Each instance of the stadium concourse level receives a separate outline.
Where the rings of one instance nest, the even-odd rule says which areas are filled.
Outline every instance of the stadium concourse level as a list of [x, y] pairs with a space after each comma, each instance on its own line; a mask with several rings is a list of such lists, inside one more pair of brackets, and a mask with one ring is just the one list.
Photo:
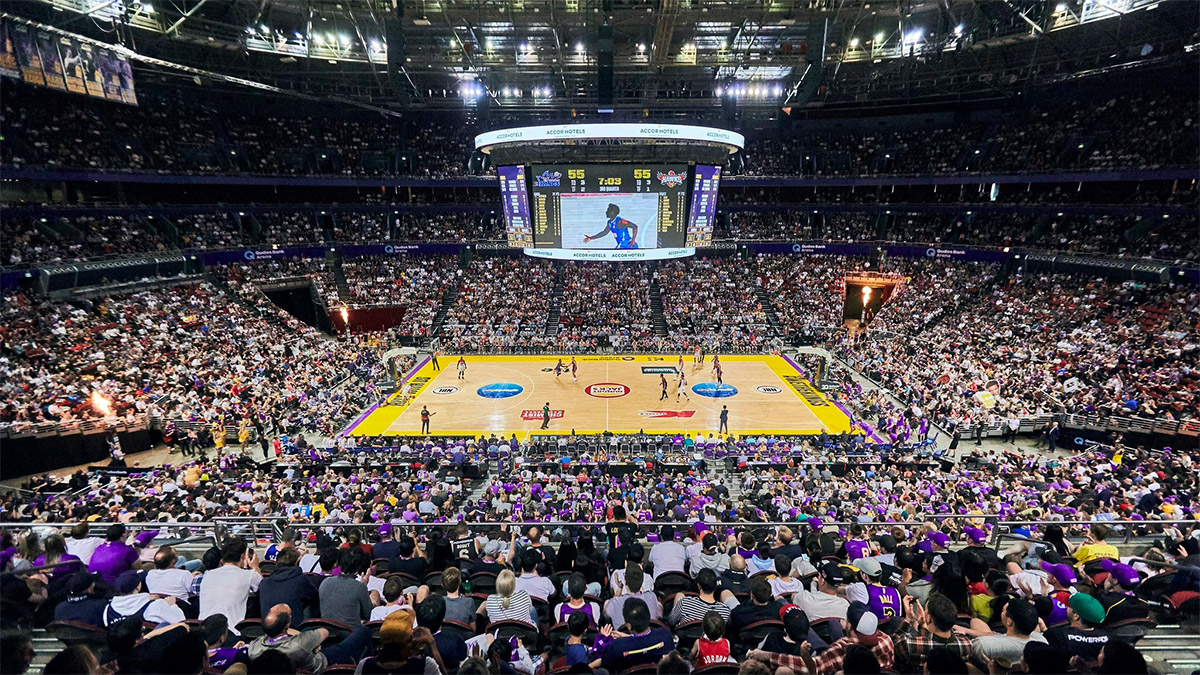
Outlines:
[[[959, 467], [912, 463], [904, 457], [861, 463], [839, 461], [843, 440], [722, 439], [702, 452], [731, 452], [737, 474], [712, 473], [704, 462], [617, 475], [609, 470], [622, 442], [667, 441], [663, 459], [695, 458], [689, 439], [610, 438], [587, 461], [540, 440], [526, 448], [514, 439], [425, 439], [394, 449], [316, 448], [290, 438], [273, 467], [201, 454], [147, 471], [77, 473], [55, 481], [35, 480], [0, 501], [5, 598], [6, 659], [46, 659], [46, 673], [99, 672], [96, 663], [114, 663], [119, 673], [284, 672], [559, 673], [777, 673], [947, 673], [970, 672], [1141, 673], [1177, 670], [1159, 651], [1141, 651], [1159, 625], [1196, 631], [1200, 578], [1194, 450], [1164, 453], [1124, 447], [1120, 463], [1103, 452], [1043, 457], [996, 451], [966, 456]], [[30, 635], [48, 636], [57, 653], [36, 655]], [[557, 459], [562, 473], [542, 472], [540, 458]], [[495, 475], [467, 478], [471, 466], [497, 469]]]
[[[150, 171], [172, 173], [441, 177], [465, 175], [475, 134], [488, 130], [461, 120], [420, 118], [395, 120], [376, 117], [248, 115], [140, 90], [138, 107], [101, 103], [67, 96], [15, 84], [6, 91], [2, 109], [6, 140], [0, 158], [6, 166]], [[1100, 170], [1189, 166], [1196, 164], [1197, 128], [1194, 93], [1182, 91], [1167, 95], [1127, 95], [1100, 101], [1059, 100], [1055, 106], [981, 115], [979, 120], [953, 126], [865, 134], [814, 132], [797, 123], [795, 133], [749, 138], [744, 171], [752, 175], [803, 175], [840, 176], [1050, 171], [1071, 169]]]
[[[9, 267], [186, 250], [208, 250], [256, 246], [279, 246], [431, 242], [474, 243], [503, 237], [503, 222], [485, 211], [402, 211], [397, 215], [374, 212], [342, 212], [332, 216], [332, 227], [323, 227], [316, 212], [259, 213], [246, 217], [220, 212], [179, 215], [61, 215], [33, 218], [17, 209], [0, 224], [0, 260]], [[959, 213], [921, 212], [918, 207], [891, 213], [817, 211], [797, 207], [755, 210], [728, 209], [718, 219], [716, 238], [743, 241], [878, 241], [1010, 247], [1090, 255], [1136, 256], [1171, 261], [1200, 261], [1200, 244], [1195, 237], [1172, 237], [1179, 228], [1197, 225], [1186, 214], [1163, 218], [1163, 214], [1140, 215], [975, 212], [965, 204]]]

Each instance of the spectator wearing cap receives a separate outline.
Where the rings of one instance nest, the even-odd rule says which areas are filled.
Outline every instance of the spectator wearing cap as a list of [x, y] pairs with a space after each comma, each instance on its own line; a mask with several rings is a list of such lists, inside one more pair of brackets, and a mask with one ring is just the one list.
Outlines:
[[850, 603], [838, 591], [846, 581], [845, 572], [848, 568], [833, 562], [827, 562], [820, 566], [816, 580], [817, 588], [816, 592], [803, 588], [792, 596], [793, 602], [801, 608], [812, 621], [818, 621], [826, 619], [841, 619], [845, 617]]
[[83, 572], [75, 574], [68, 582], [67, 589], [68, 594], [65, 601], [58, 604], [54, 609], [54, 621], [75, 621], [99, 627], [104, 626], [104, 614], [109, 601], [95, 596], [95, 584], [99, 577], [93, 574]]
[[1006, 631], [1002, 634], [987, 633], [974, 638], [971, 648], [972, 658], [984, 670], [988, 669], [987, 661], [993, 661], [1005, 668], [1009, 668], [1022, 659], [1026, 642], [1032, 641], [1046, 642], [1046, 638], [1037, 632], [1039, 617], [1033, 604], [1023, 599], [1011, 599], [1001, 611], [1001, 623]]
[[653, 578], [657, 580], [658, 576], [667, 572], [684, 572], [686, 563], [688, 559], [687, 550], [682, 544], [677, 541], [674, 527], [670, 525], [663, 525], [659, 533], [659, 542], [652, 546], [647, 561], [653, 565]]
[[250, 594], [259, 588], [262, 578], [258, 571], [258, 560], [242, 538], [231, 538], [222, 545], [220, 551], [221, 566], [204, 573], [200, 587], [200, 610], [198, 618], [204, 619], [215, 614], [223, 614], [227, 619], [232, 632], [239, 634], [236, 627], [238, 623], [245, 619], [247, 602]]
[[717, 598], [718, 587], [716, 573], [710, 568], [704, 568], [696, 576], [696, 580], [698, 591], [697, 595], [676, 596], [676, 601], [666, 621], [672, 626], [691, 621], [702, 620], [709, 611], [716, 611], [727, 623], [731, 615], [731, 607]]
[[690, 574], [695, 578], [702, 569], [712, 569], [716, 574], [729, 569], [730, 556], [720, 550], [718, 538], [712, 531], [704, 533], [701, 538], [701, 552], [691, 560]]
[[903, 610], [901, 597], [899, 591], [892, 587], [883, 585], [882, 580], [883, 570], [879, 562], [872, 558], [864, 558], [856, 562], [860, 580], [846, 586], [846, 598], [851, 603], [859, 602], [867, 605], [881, 622], [887, 622], [902, 617]]
[[640, 665], [654, 663], [674, 649], [674, 637], [668, 628], [650, 628], [651, 615], [645, 602], [636, 597], [626, 602], [623, 609], [623, 622], [629, 626], [627, 636], [614, 639], [605, 650], [601, 665], [607, 672], [618, 673]]
[[1075, 592], [1067, 602], [1069, 624], [1054, 627], [1047, 630], [1044, 636], [1049, 645], [1062, 653], [1080, 657], [1086, 664], [1093, 665], [1099, 660], [1100, 652], [1112, 637], [1100, 627], [1105, 619], [1105, 611], [1101, 602], [1089, 594]]
[[1105, 610], [1104, 626], [1108, 626], [1131, 620], [1144, 620], [1149, 618], [1150, 610], [1149, 604], [1134, 593], [1141, 581], [1140, 575], [1132, 566], [1105, 558], [1101, 563], [1102, 568], [1110, 574], [1103, 584], [1103, 590], [1097, 598]]
[[105, 609], [103, 616], [103, 624], [106, 628], [125, 618], [134, 618], [137, 622], [148, 621], [161, 626], [184, 621], [185, 617], [183, 611], [176, 606], [174, 597], [169, 596], [165, 599], [158, 598], [142, 591], [143, 585], [140, 573], [133, 570], [127, 570], [118, 577], [113, 585], [115, 596]]
[[399, 556], [400, 540], [402, 534], [402, 530], [390, 523], [383, 523], [378, 527], [378, 532], [381, 539], [380, 543], [374, 545], [372, 554], [375, 559], [390, 559]]
[[[781, 606], [778, 616], [784, 626], [784, 631], [772, 631], [763, 639], [758, 649], [764, 652], [784, 654], [799, 656], [806, 646], [815, 652], [826, 649], [830, 646], [812, 630], [808, 617], [805, 612], [795, 605], [787, 604]], [[764, 654], [759, 658], [767, 658]]]
[[1003, 569], [1003, 564], [999, 556], [994, 549], [986, 545], [987, 537], [987, 532], [982, 529], [969, 526], [964, 529], [964, 534], [967, 540], [967, 546], [965, 550], [970, 551], [978, 555], [989, 569]]
[[895, 642], [897, 664], [903, 672], [922, 672], [930, 651], [940, 648], [949, 650], [965, 661], [970, 656], [971, 644], [970, 639], [954, 631], [957, 615], [957, 609], [952, 601], [940, 593], [932, 593], [924, 606], [909, 596], [904, 597], [905, 614], [909, 619], [897, 634]]
[[503, 554], [507, 547], [504, 543], [498, 540], [489, 540], [483, 545], [481, 559], [472, 565], [472, 574], [483, 573], [499, 574], [507, 567], [501, 562]]
[[88, 572], [99, 575], [100, 579], [111, 586], [123, 572], [131, 569], [132, 565], [138, 561], [139, 555], [137, 549], [125, 543], [126, 527], [122, 524], [112, 524], [106, 531], [106, 541], [95, 549], [91, 557], [88, 568]]
[[852, 563], [856, 560], [872, 555], [871, 545], [864, 534], [864, 530], [862, 525], [856, 522], [850, 526], [850, 538], [845, 541], [843, 545], [846, 553], [846, 560]]
[[318, 605], [318, 591], [297, 565], [300, 559], [300, 549], [296, 547], [288, 547], [279, 552], [276, 558], [276, 567], [270, 575], [263, 578], [259, 585], [258, 596], [261, 615], [265, 616], [271, 607], [281, 604], [287, 605], [290, 609], [294, 629], [298, 627], [312, 612]]
[[[814, 657], [808, 644], [802, 644], [799, 656], [769, 652], [765, 653], [773, 668], [790, 668], [796, 673], [810, 673], [816, 675], [832, 675], [842, 670], [848, 650], [856, 646], [863, 648], [872, 654], [878, 662], [879, 670], [891, 670], [894, 662], [894, 645], [890, 637], [878, 629], [878, 619], [866, 605], [860, 602], [850, 603], [845, 624], [846, 636], [837, 640], [826, 650]], [[761, 658], [764, 653], [756, 651], [752, 655]]]
[[773, 597], [771, 586], [766, 579], [759, 577], [751, 581], [750, 592], [750, 602], [740, 604], [731, 610], [729, 623], [730, 633], [736, 635], [747, 626], [760, 621], [778, 619], [783, 603]]

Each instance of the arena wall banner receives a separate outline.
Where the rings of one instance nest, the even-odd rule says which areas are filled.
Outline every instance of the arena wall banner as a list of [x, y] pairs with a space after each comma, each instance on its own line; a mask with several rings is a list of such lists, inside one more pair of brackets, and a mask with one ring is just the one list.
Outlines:
[[109, 49], [82, 42], [73, 38], [59, 35], [19, 22], [5, 19], [0, 21], [0, 75], [21, 80], [30, 84], [136, 105], [137, 101], [132, 69], [127, 58]]
[[195, 253], [201, 257], [205, 265], [226, 264], [259, 260], [286, 258], [321, 258], [331, 251], [341, 252], [345, 257], [358, 257], [370, 255], [440, 255], [460, 253], [464, 245], [453, 243], [433, 243], [429, 244], [394, 244], [331, 246], [318, 246], [283, 248], [241, 249]]
[[832, 255], [867, 256], [881, 247], [891, 256], [910, 258], [923, 258], [1002, 263], [1007, 261], [1014, 255], [1001, 250], [976, 248], [885, 244], [879, 246], [872, 244], [828, 242], [799, 242], [795, 243], [748, 243], [744, 245], [754, 253], [777, 254], [793, 253], [803, 255]]

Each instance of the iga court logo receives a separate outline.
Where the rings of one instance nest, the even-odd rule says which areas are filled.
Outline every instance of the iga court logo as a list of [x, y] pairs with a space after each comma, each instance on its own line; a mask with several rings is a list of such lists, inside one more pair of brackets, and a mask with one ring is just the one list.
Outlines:
[[669, 187], [676, 187], [683, 184], [684, 176], [672, 170], [666, 173], [660, 172], [657, 173], [657, 177], [662, 185]]
[[561, 182], [562, 173], [557, 171], [551, 172], [547, 170], [541, 174], [534, 177], [535, 179], [535, 187], [559, 187]]
[[692, 392], [702, 396], [713, 398], [725, 398], [735, 396], [739, 391], [731, 385], [719, 383], [704, 382], [692, 386]]
[[589, 396], [600, 398], [615, 398], [622, 397], [630, 393], [630, 389], [628, 386], [618, 383], [603, 382], [590, 385], [584, 389]]
[[639, 416], [652, 419], [663, 418], [692, 418], [696, 411], [689, 410], [679, 411], [673, 411], [653, 410], [651, 411], [643, 411], [639, 412]]
[[501, 399], [515, 396], [523, 392], [523, 387], [513, 383], [493, 383], [478, 388], [477, 393], [480, 397], [492, 399]]

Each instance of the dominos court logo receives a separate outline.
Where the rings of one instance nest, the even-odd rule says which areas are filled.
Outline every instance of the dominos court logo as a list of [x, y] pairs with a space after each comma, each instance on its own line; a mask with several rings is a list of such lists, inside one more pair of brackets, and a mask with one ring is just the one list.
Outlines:
[[455, 386], [440, 386], [432, 389], [432, 393], [439, 395], [448, 395], [457, 393], [459, 390], [459, 388]]
[[523, 392], [523, 387], [514, 383], [493, 383], [481, 387], [476, 391], [480, 397], [492, 399], [501, 399], [515, 396]]
[[782, 392], [781, 388], [775, 386], [765, 385], [761, 385], [756, 387], [756, 391], [760, 393], [767, 394], [778, 394]]
[[720, 383], [712, 383], [706, 382], [697, 384], [692, 386], [692, 392], [702, 396], [713, 398], [725, 398], [735, 396], [739, 391], [731, 385]]
[[658, 172], [657, 177], [662, 185], [669, 187], [676, 187], [682, 184], [685, 176], [672, 170], [668, 172]]
[[619, 383], [611, 383], [605, 382], [590, 385], [584, 389], [589, 396], [600, 398], [615, 398], [622, 397], [630, 393], [631, 389], [627, 386]]

